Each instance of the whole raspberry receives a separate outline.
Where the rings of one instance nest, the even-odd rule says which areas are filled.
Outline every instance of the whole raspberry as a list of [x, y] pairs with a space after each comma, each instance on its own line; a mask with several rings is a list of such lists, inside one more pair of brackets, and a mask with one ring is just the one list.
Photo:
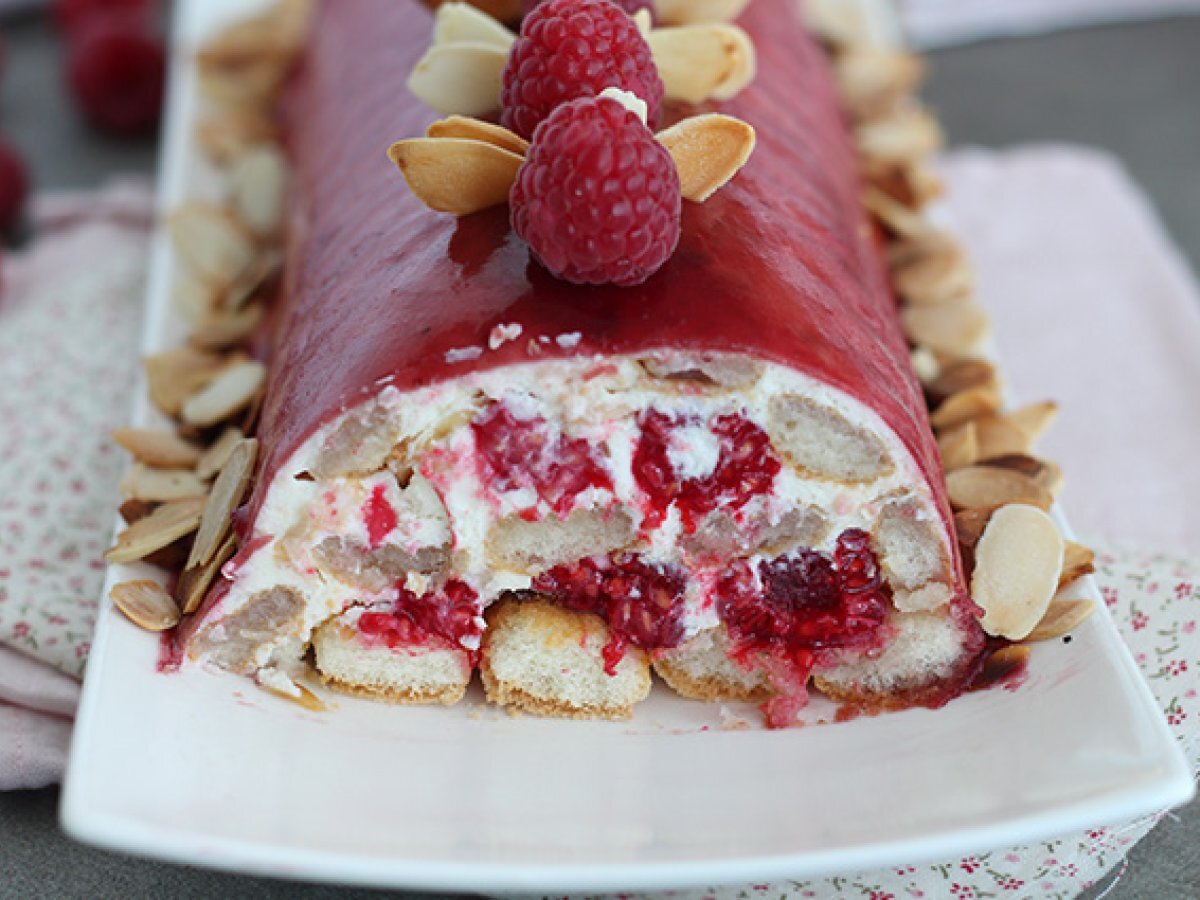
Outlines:
[[27, 168], [22, 158], [12, 145], [0, 137], [0, 232], [7, 232], [15, 225], [22, 211], [28, 193], [29, 183]]
[[615, 99], [605, 96], [575, 100], [559, 107], [538, 128], [509, 196], [514, 231], [528, 243], [535, 257], [555, 276], [579, 284], [614, 283], [625, 287], [640, 284], [657, 271], [673, 253], [680, 237], [681, 187], [672, 157], [637, 115]]
[[521, 33], [512, 48], [503, 73], [501, 100], [501, 123], [528, 140], [538, 124], [558, 106], [575, 98], [596, 96], [609, 86], [629, 91], [648, 104], [650, 124], [657, 124], [664, 88], [648, 44], [629, 15], [610, 0], [548, 0], [537, 7], [523, 22]]
[[145, 25], [137, 17], [105, 16], [96, 19], [72, 36], [68, 57], [67, 77], [72, 94], [88, 121], [100, 130], [120, 135], [144, 133], [154, 128], [159, 118], [164, 90], [165, 56], [162, 41], [148, 32]]
[[98, 19], [116, 15], [130, 15], [138, 17], [143, 23], [149, 22], [154, 6], [153, 0], [55, 0], [52, 11], [55, 24], [64, 33], [70, 35], [92, 24]]
[[[619, 6], [631, 16], [636, 13], [644, 9], [650, 11], [653, 16], [654, 10], [652, 0], [610, 0], [614, 3]], [[527, 15], [535, 8], [543, 4], [546, 0], [524, 0], [524, 10]]]

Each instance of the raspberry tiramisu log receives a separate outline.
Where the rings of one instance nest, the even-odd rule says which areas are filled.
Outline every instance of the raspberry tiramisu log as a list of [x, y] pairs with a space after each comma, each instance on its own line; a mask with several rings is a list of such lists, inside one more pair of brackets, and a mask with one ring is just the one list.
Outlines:
[[427, 45], [431, 16], [418, 0], [342, 0], [322, 4], [287, 106], [294, 177], [286, 278], [259, 437], [263, 450], [255, 493], [242, 523], [243, 547], [188, 634], [188, 656], [262, 678], [277, 678], [311, 646], [319, 672], [335, 686], [395, 700], [455, 702], [479, 667], [489, 698], [512, 708], [563, 715], [623, 716], [649, 691], [651, 666], [677, 691], [692, 698], [764, 698], [772, 723], [789, 721], [811, 681], [832, 697], [880, 706], [940, 703], [960, 691], [975, 669], [984, 642], [963, 582], [936, 449], [873, 231], [863, 211], [855, 157], [823, 53], [806, 32], [798, 3], [757, 0], [742, 21], [759, 49], [758, 80], [722, 110], [757, 127], [759, 146], [743, 173], [703, 206], [685, 203], [680, 248], [662, 270], [639, 288], [576, 287], [550, 277], [512, 234], [504, 208], [459, 219], [433, 214], [398, 183], [384, 152], [396, 134], [420, 134], [434, 115], [406, 94], [405, 78]]

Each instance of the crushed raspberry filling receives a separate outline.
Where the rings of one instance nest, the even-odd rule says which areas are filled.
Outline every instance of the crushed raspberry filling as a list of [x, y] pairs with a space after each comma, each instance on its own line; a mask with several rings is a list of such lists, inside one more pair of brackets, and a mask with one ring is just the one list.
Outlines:
[[612, 558], [602, 556], [585, 558], [573, 564], [553, 567], [534, 580], [533, 589], [550, 597], [568, 609], [596, 613], [609, 625], [610, 638], [603, 650], [606, 673], [614, 675], [629, 643], [646, 650], [677, 646], [683, 640], [682, 603], [687, 583], [685, 575], [675, 568], [644, 562], [636, 553]]
[[363, 508], [362, 514], [367, 533], [370, 550], [378, 548], [389, 534], [397, 527], [398, 521], [397, 513], [386, 497], [386, 487], [382, 484], [376, 484]]
[[471, 425], [486, 480], [498, 492], [531, 488], [562, 518], [569, 514], [577, 497], [589, 488], [613, 490], [611, 477], [587, 440], [570, 438], [553, 428], [544, 418], [517, 419], [506, 405], [497, 403], [490, 406]]
[[477, 593], [462, 581], [450, 580], [440, 590], [428, 592], [420, 596], [404, 588], [400, 588], [398, 597], [389, 611], [372, 611], [363, 613], [357, 626], [362, 634], [382, 640], [390, 648], [424, 644], [432, 637], [443, 639], [456, 646], [463, 646], [465, 641], [475, 643], [483, 633], [480, 624], [481, 610]]
[[748, 664], [765, 661], [766, 673], [780, 694], [765, 706], [769, 725], [787, 725], [804, 702], [804, 689], [813, 666], [823, 651], [849, 649], [867, 650], [880, 646], [890, 607], [890, 590], [884, 581], [867, 533], [859, 529], [848, 529], [839, 536], [833, 556], [807, 549], [758, 563], [757, 577], [747, 562], [740, 560], [728, 569], [717, 584], [717, 610], [733, 641], [733, 654]]
[[683, 417], [667, 415], [651, 408], [638, 419], [641, 432], [633, 457], [633, 475], [648, 501], [645, 528], [654, 528], [662, 523], [672, 502], [677, 505], [685, 533], [692, 533], [704, 516], [720, 506], [732, 509], [741, 507], [754, 497], [769, 492], [781, 465], [764, 430], [741, 415], [732, 414], [717, 416], [708, 426], [719, 441], [720, 447], [717, 463], [710, 474], [695, 478], [680, 478], [670, 460], [669, 450], [672, 431], [688, 423]]

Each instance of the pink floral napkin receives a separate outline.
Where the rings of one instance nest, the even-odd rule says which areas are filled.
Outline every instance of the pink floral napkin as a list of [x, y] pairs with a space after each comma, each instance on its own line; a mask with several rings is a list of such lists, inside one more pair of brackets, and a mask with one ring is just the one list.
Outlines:
[[[1200, 467], [1177, 468], [1200, 444], [1200, 413], [1190, 396], [1200, 355], [1200, 297], [1180, 258], [1136, 187], [1110, 157], [1076, 148], [1034, 148], [1010, 153], [959, 151], [947, 161], [946, 223], [965, 236], [980, 273], [981, 298], [993, 313], [999, 352], [1019, 397], [1057, 397], [1066, 410], [1047, 443], [1047, 453], [1064, 463], [1069, 481], [1066, 504], [1077, 530], [1103, 547], [1098, 574], [1106, 602], [1193, 764], [1198, 756], [1200, 667]], [[127, 418], [132, 402], [149, 195], [124, 186], [82, 205], [62, 196], [41, 210], [55, 226], [30, 252], [8, 259], [0, 305], [0, 538], [0, 788], [35, 786], [61, 778], [70, 713], [95, 614], [103, 572], [97, 557], [108, 540], [122, 460], [106, 434]], [[884, 900], [912, 897], [1072, 897], [1116, 865], [1155, 821], [1149, 819], [1023, 848], [1004, 849], [968, 858], [833, 878], [681, 893], [682, 897], [822, 897], [840, 894]], [[1086, 322], [1086, 345], [1064, 358], [1061, 323]], [[1139, 382], [1166, 392], [1161, 403], [1182, 413], [1159, 422], [1158, 407], [1139, 400]], [[1122, 409], [1120, 441], [1110, 432], [1103, 408]], [[1154, 546], [1154, 555], [1124, 548]]]

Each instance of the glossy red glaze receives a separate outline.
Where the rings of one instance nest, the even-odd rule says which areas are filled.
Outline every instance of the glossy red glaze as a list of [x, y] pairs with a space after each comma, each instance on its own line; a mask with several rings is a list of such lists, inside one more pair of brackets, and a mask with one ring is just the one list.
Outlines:
[[[404, 391], [476, 371], [542, 358], [642, 352], [659, 348], [741, 352], [793, 367], [854, 396], [878, 413], [906, 445], [928, 477], [950, 528], [937, 452], [901, 330], [874, 232], [863, 212], [855, 154], [823, 52], [804, 30], [801, 5], [790, 0], [756, 0], [741, 21], [758, 45], [758, 75], [752, 87], [719, 108], [757, 127], [758, 149], [742, 173], [704, 205], [684, 203], [681, 246], [660, 272], [638, 288], [578, 287], [554, 279], [530, 259], [527, 247], [509, 230], [507, 209], [499, 208], [461, 219], [433, 213], [416, 200], [385, 154], [395, 139], [422, 134], [436, 114], [413, 99], [404, 86], [409, 70], [428, 45], [433, 18], [418, 0], [342, 0], [321, 5], [310, 46], [288, 99], [290, 151], [295, 163], [286, 276], [260, 435], [264, 449], [255, 504], [283, 462], [318, 426], [391, 383]], [[489, 351], [486, 338], [496, 324], [521, 324], [522, 337]], [[579, 345], [537, 344], [536, 337], [580, 332]], [[447, 350], [483, 347], [475, 359], [447, 362]]]

